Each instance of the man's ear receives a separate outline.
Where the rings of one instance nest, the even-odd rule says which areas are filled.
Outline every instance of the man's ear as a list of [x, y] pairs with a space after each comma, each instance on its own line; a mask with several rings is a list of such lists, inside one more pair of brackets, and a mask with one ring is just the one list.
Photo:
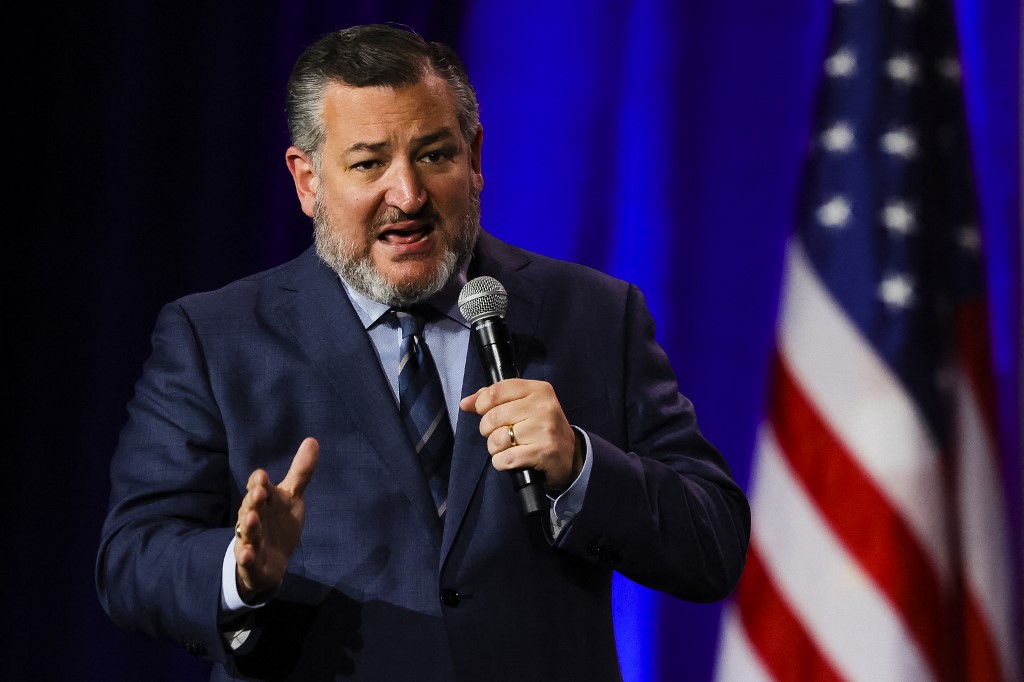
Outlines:
[[481, 152], [483, 136], [483, 128], [482, 124], [478, 129], [470, 148], [470, 161], [476, 182], [476, 187], [478, 191], [482, 189], [484, 183], [483, 179], [481, 162], [482, 156]]
[[313, 217], [314, 202], [319, 182], [312, 160], [309, 155], [296, 147], [292, 146], [286, 150], [286, 164], [293, 178], [298, 198], [303, 211], [308, 217]]

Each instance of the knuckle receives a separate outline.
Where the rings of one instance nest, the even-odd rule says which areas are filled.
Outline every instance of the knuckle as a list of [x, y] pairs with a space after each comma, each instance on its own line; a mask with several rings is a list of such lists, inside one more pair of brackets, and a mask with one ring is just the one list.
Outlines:
[[481, 407], [485, 412], [490, 410], [498, 401], [500, 396], [500, 388], [498, 384], [494, 384], [485, 388], [481, 395]]

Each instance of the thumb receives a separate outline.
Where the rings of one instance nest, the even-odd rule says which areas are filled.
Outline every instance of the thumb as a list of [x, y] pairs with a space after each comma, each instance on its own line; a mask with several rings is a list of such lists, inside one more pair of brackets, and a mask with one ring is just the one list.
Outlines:
[[294, 457], [290, 468], [280, 486], [292, 490], [295, 496], [301, 496], [312, 476], [318, 460], [319, 450], [319, 444], [315, 438], [307, 437], [301, 443]]

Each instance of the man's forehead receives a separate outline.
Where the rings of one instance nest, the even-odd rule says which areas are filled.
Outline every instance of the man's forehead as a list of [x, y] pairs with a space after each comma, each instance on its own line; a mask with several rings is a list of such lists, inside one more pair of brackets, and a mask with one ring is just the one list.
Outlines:
[[409, 85], [356, 87], [332, 81], [325, 89], [323, 101], [328, 137], [336, 137], [335, 142], [347, 147], [354, 144], [373, 145], [385, 142], [397, 135], [410, 140], [422, 142], [428, 137], [442, 137], [455, 135], [459, 129], [455, 101], [446, 82], [434, 75]]

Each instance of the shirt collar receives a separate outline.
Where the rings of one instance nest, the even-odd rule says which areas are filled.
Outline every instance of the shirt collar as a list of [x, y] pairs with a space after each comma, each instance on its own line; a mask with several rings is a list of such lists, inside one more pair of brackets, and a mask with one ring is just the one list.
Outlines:
[[[467, 272], [472, 256], [464, 262], [460, 268], [444, 287], [437, 293], [425, 300], [425, 303], [464, 327], [469, 328], [469, 325], [461, 314], [458, 307], [458, 296], [468, 280]], [[382, 317], [391, 310], [390, 306], [370, 299], [352, 288], [345, 279], [341, 278], [342, 283], [364, 328], [369, 329], [380, 323]]]

